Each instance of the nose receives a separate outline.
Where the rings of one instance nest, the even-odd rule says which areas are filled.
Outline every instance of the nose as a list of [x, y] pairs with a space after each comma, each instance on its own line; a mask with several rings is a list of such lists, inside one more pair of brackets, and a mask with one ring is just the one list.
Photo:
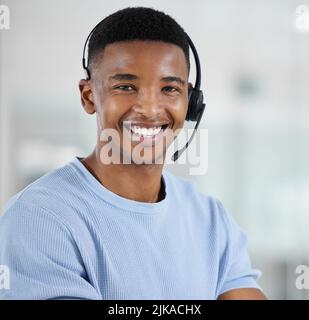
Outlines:
[[138, 94], [137, 102], [135, 106], [135, 112], [136, 112], [142, 115], [146, 118], [155, 118], [162, 113], [162, 106], [160, 101], [159, 94], [154, 90], [149, 89], [145, 90], [140, 90]]

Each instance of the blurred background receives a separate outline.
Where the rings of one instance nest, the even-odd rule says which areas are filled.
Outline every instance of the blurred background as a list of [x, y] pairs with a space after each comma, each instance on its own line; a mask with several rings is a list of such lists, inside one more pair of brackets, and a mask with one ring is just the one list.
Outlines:
[[84, 75], [81, 65], [82, 48], [86, 37], [95, 24], [112, 12], [128, 6], [148, 6], [168, 13], [182, 25], [194, 42], [200, 55], [202, 70], [202, 88], [206, 97], [207, 106], [201, 126], [208, 129], [209, 140], [208, 153], [209, 166], [206, 175], [191, 176], [183, 166], [169, 165], [168, 170], [195, 182], [200, 191], [213, 195], [221, 200], [248, 236], [249, 251], [253, 266], [263, 272], [260, 284], [270, 299], [309, 299], [309, 290], [298, 290], [295, 285], [297, 276], [295, 269], [299, 264], [309, 265], [309, 95], [309, 0], [254, 0], [136, 1], [120, 0], [108, 1], [56, 0], [52, 1], [32, 0], [25, 1], [1, 0], [1, 4], [9, 6], [10, 12], [10, 30], [0, 30], [0, 100], [1, 104], [0, 131], [0, 210], [11, 196], [48, 171], [66, 163], [76, 156], [86, 156], [94, 149], [96, 138], [96, 117], [87, 115], [81, 107], [78, 88], [78, 82]]

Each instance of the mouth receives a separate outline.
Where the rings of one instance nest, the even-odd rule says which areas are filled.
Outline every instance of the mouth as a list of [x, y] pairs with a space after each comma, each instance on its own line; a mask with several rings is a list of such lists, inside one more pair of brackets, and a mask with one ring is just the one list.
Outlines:
[[148, 128], [144, 126], [140, 125], [132, 125], [130, 129], [132, 134], [133, 134], [145, 137], [151, 137], [155, 136], [160, 133], [160, 132], [165, 130], [168, 126], [168, 124], [162, 124], [164, 125], [150, 127]]
[[132, 142], [133, 141], [139, 142], [143, 145], [147, 147], [152, 146], [158, 142], [161, 137], [162, 137], [169, 126], [169, 123], [155, 124], [151, 125], [139, 124], [133, 124], [129, 122], [125, 123], [125, 121], [123, 125], [129, 134], [130, 134]]

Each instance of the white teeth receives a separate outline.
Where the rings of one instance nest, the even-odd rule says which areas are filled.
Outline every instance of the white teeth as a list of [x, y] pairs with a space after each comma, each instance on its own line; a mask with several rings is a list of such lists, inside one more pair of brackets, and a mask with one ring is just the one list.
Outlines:
[[131, 129], [135, 134], [137, 134], [145, 136], [151, 136], [155, 135], [159, 133], [162, 127], [160, 126], [161, 127], [146, 128], [142, 128], [138, 126], [132, 126]]

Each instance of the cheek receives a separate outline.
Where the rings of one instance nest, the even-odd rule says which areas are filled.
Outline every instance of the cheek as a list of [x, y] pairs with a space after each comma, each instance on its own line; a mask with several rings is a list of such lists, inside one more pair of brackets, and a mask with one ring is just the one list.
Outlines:
[[109, 98], [107, 99], [102, 100], [101, 105], [101, 116], [104, 122], [104, 126], [107, 128], [115, 128], [119, 123], [124, 114], [128, 111], [126, 105], [121, 99]]
[[183, 100], [171, 105], [169, 109], [170, 113], [173, 118], [175, 123], [174, 124], [175, 128], [180, 128], [183, 126], [185, 119], [188, 107], [188, 104], [186, 100]]

